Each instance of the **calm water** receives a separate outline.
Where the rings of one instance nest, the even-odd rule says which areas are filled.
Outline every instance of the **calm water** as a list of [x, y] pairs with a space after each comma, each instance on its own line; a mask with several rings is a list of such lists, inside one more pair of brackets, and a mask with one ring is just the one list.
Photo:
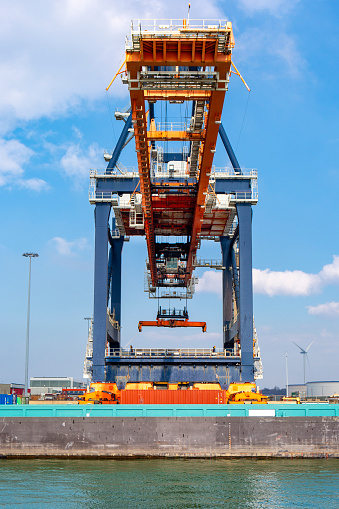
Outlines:
[[68, 460], [0, 460], [0, 507], [31, 509], [56, 508], [78, 509], [135, 508], [233, 508], [269, 509], [292, 508], [311, 508], [339, 509], [339, 460], [177, 460], [104, 460], [100, 461]]

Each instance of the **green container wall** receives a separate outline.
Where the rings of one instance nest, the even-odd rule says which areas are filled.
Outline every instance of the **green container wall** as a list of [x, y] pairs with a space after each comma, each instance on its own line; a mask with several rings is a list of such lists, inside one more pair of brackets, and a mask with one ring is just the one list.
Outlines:
[[245, 417], [249, 416], [249, 411], [255, 411], [262, 417], [269, 412], [278, 417], [315, 417], [319, 416], [330, 417], [339, 417], [339, 404], [320, 404], [314, 404], [296, 405], [290, 404], [278, 405], [260, 405], [242, 404], [218, 405], [98, 405], [0, 405], [0, 417], [95, 417], [171, 417], [181, 417], [202, 416], [212, 417], [216, 416], [221, 417]]

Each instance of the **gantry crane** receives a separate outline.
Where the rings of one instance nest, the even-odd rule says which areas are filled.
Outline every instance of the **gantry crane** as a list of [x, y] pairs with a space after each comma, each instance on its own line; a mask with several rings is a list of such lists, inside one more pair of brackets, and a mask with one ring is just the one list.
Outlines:
[[[141, 20], [132, 22], [132, 34], [126, 45], [125, 69], [120, 73], [129, 90], [131, 105], [125, 112], [116, 112], [116, 117], [125, 123], [114, 152], [104, 154], [108, 164], [105, 172], [91, 171], [90, 202], [95, 204], [95, 270], [92, 381], [117, 381], [123, 386], [126, 381], [164, 381], [209, 382], [218, 380], [222, 386], [235, 380], [253, 381], [255, 361], [260, 363], [253, 327], [252, 269], [252, 235], [251, 231], [252, 205], [257, 202], [257, 171], [241, 169], [221, 122], [222, 110], [231, 72], [231, 58], [234, 42], [231, 22], [221, 20], [176, 21]], [[120, 343], [121, 305], [121, 258], [124, 239], [136, 235], [145, 236], [148, 250], [146, 289], [152, 299], [191, 299], [194, 292], [194, 267], [209, 267], [223, 270], [223, 348], [208, 350], [122, 350]], [[205, 332], [206, 322], [190, 322], [186, 305], [183, 310], [175, 306], [165, 309], [159, 305], [156, 321], [139, 321], [139, 331], [145, 326], [170, 327], [201, 327]], [[197, 252], [203, 239], [221, 242], [222, 262], [199, 261]], [[118, 161], [122, 150], [133, 135], [139, 171], [126, 171]], [[219, 133], [233, 168], [215, 169], [213, 163]]]

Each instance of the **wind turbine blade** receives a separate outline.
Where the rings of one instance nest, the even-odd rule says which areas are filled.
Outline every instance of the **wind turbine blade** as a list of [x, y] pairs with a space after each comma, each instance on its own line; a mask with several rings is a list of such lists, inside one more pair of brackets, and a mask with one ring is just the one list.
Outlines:
[[314, 342], [316, 340], [313, 340], [307, 348], [306, 351], [307, 353], [308, 351]]
[[304, 352], [304, 349], [302, 348], [293, 341], [291, 342], [293, 343], [302, 351], [300, 352]]

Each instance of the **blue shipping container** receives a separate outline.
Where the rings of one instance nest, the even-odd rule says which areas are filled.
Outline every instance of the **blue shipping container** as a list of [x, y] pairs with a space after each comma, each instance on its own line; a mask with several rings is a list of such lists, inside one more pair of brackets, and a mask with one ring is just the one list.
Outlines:
[[13, 403], [13, 395], [1, 394], [0, 395], [0, 404], [5, 405], [12, 405]]

